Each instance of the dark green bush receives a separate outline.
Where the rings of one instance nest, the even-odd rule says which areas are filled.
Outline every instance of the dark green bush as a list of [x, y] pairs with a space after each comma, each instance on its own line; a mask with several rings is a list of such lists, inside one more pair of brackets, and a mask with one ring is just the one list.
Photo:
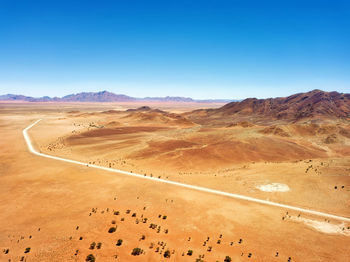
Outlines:
[[86, 261], [93, 262], [95, 262], [95, 257], [91, 254], [90, 254], [86, 257]]
[[137, 256], [141, 254], [142, 253], [142, 249], [140, 248], [135, 248], [131, 251], [133, 252], [131, 253], [133, 256]]
[[110, 229], [109, 227], [108, 233], [113, 233], [117, 230], [116, 229], [115, 227], [111, 227]]
[[224, 262], [230, 262], [233, 260], [228, 256], [226, 256], [224, 260]]
[[169, 250], [168, 250], [164, 252], [164, 257], [166, 258], [170, 258], [171, 254]]

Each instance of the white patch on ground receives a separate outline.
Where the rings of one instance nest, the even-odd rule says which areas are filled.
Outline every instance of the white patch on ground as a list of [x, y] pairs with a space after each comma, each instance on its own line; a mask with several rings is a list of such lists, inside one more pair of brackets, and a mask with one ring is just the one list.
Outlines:
[[291, 217], [290, 219], [297, 222], [302, 222], [308, 226], [313, 228], [320, 232], [328, 234], [339, 234], [347, 236], [350, 236], [350, 231], [344, 223], [338, 224], [333, 224], [329, 222], [324, 221], [320, 221], [309, 219], [298, 217]]
[[286, 192], [290, 190], [291, 189], [287, 186], [289, 185], [278, 183], [273, 183], [269, 184], [256, 186], [256, 188], [262, 191], [267, 192]]

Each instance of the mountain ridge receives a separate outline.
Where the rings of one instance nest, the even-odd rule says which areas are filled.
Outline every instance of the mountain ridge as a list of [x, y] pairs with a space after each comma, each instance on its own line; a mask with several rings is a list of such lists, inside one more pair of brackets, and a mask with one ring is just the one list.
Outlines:
[[191, 119], [195, 119], [200, 121], [207, 118], [208, 119], [226, 120], [233, 119], [247, 120], [253, 122], [258, 122], [262, 120], [279, 120], [298, 121], [303, 119], [338, 118], [350, 118], [350, 94], [346, 93], [339, 93], [335, 91], [331, 92], [327, 92], [316, 89], [311, 91], [303, 93], [299, 93], [285, 97], [270, 98], [264, 99], [248, 98], [238, 102], [231, 102], [219, 108], [213, 109], [199, 109], [186, 114]]

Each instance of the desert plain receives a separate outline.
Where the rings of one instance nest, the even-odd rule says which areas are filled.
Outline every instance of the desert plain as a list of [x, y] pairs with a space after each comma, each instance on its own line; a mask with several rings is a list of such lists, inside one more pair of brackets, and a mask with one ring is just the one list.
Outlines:
[[[94, 261], [131, 261], [350, 261], [350, 222], [324, 217], [203, 192], [93, 168], [89, 164], [127, 171], [151, 177], [214, 189], [350, 218], [350, 119], [322, 118], [303, 118], [297, 121], [286, 118], [253, 118], [248, 114], [234, 115], [226, 113], [224, 104], [216, 103], [0, 103], [0, 237], [0, 261]], [[39, 119], [43, 119], [27, 131], [37, 152], [88, 163], [85, 167], [31, 154], [21, 131]]]

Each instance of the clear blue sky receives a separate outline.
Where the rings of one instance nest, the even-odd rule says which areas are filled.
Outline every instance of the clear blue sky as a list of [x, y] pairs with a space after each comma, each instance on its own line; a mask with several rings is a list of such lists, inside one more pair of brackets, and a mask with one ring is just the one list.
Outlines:
[[60, 96], [77, 92], [106, 90], [138, 97], [176, 95], [197, 98], [234, 98], [282, 96], [317, 88], [329, 91], [350, 92], [350, 0], [302, 1], [294, 0], [262, 1], [236, 0], [224, 1], [183, 1], [177, 0], [145, 1], [127, 0], [123, 1], [31, 0], [0, 0], [0, 94], [12, 93], [36, 96]]

